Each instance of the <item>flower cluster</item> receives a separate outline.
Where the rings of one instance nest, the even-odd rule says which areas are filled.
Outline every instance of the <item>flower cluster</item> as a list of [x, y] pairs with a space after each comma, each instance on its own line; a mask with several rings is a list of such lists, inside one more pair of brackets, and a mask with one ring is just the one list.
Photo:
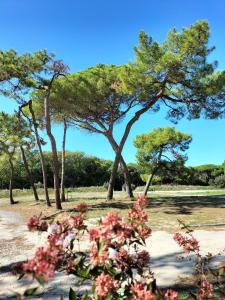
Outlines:
[[[49, 225], [46, 221], [42, 221], [40, 217], [35, 216], [31, 217], [27, 224], [29, 230], [32, 231], [38, 230], [39, 231], [45, 231], [49, 234], [47, 238], [46, 245], [43, 247], [38, 248], [33, 259], [29, 260], [21, 266], [24, 273], [32, 274], [36, 279], [46, 282], [52, 277], [54, 276], [56, 270], [66, 261], [68, 267], [68, 258], [66, 254], [69, 248], [73, 245], [73, 241], [76, 239], [76, 235], [79, 230], [85, 229], [84, 220], [84, 215], [87, 210], [86, 205], [81, 204], [76, 208], [78, 212], [79, 210], [79, 215], [69, 217], [61, 222], [57, 221], [57, 223]], [[74, 264], [70, 261], [70, 267]]]
[[48, 227], [48, 223], [46, 221], [42, 221], [40, 217], [39, 215], [39, 217], [35, 215], [33, 216], [29, 219], [29, 220], [27, 224], [27, 226], [30, 232], [31, 231], [47, 231]]
[[193, 237], [188, 238], [187, 236], [181, 235], [183, 234], [176, 232], [173, 237], [176, 242], [177, 242], [180, 247], [182, 247], [183, 251], [188, 254], [191, 252], [198, 252], [199, 250], [199, 244], [197, 240]]
[[199, 289], [198, 292], [198, 296], [199, 300], [202, 300], [209, 299], [213, 298], [214, 293], [214, 289], [212, 284], [205, 278], [203, 278], [200, 283]]
[[117, 284], [116, 280], [112, 279], [114, 278], [109, 275], [103, 273], [97, 277], [95, 281], [96, 292], [98, 296], [103, 297], [105, 297], [111, 294], [117, 288]]
[[[71, 215], [61, 221], [53, 222], [49, 225], [39, 217], [34, 216], [29, 220], [28, 225], [29, 230], [47, 230], [48, 236], [45, 246], [38, 248], [33, 259], [28, 261], [21, 266], [24, 273], [32, 274], [35, 278], [42, 282], [47, 282], [50, 278], [54, 276], [56, 271], [64, 271], [79, 277], [83, 280], [91, 280], [93, 283], [92, 293], [88, 299], [97, 300], [113, 299], [117, 300], [121, 299], [136, 300], [179, 300], [178, 292], [171, 289], [162, 292], [156, 285], [154, 278], [150, 268], [150, 255], [145, 249], [145, 240], [151, 235], [151, 230], [147, 224], [148, 218], [147, 214], [144, 210], [147, 204], [147, 199], [143, 195], [139, 195], [134, 203], [133, 207], [129, 210], [126, 218], [122, 219], [118, 214], [111, 212], [102, 217], [97, 227], [89, 229], [85, 226], [84, 219], [87, 209], [86, 203], [82, 203], [78, 205]], [[208, 280], [204, 272], [205, 265], [212, 255], [201, 257], [198, 241], [193, 236], [190, 229], [181, 221], [179, 221], [182, 227], [186, 229], [186, 235], [179, 233], [174, 233], [174, 239], [183, 249], [186, 254], [195, 253], [197, 262], [195, 266], [199, 279], [199, 283], [195, 298], [199, 300], [213, 299], [214, 293], [213, 285]], [[90, 242], [90, 252], [80, 250], [80, 239], [84, 234], [88, 234]], [[87, 299], [81, 295], [76, 299]], [[219, 298], [219, 300], [224, 300], [224, 298]]]
[[173, 289], [168, 289], [165, 294], [165, 300], [176, 300], [180, 299], [177, 297], [179, 297], [178, 292], [171, 290]]

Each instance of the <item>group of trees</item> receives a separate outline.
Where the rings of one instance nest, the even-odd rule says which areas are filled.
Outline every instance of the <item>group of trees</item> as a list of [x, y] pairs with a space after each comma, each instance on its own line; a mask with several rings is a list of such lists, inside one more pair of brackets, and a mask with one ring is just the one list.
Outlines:
[[[115, 159], [112, 166], [108, 187], [107, 198], [112, 200], [118, 166], [122, 169], [127, 192], [129, 196], [133, 197], [129, 170], [122, 153], [126, 141], [133, 126], [143, 114], [149, 111], [157, 112], [163, 105], [168, 111], [167, 117], [174, 122], [185, 116], [190, 119], [198, 118], [202, 115], [208, 118], [217, 118], [223, 115], [225, 95], [225, 71], [216, 71], [217, 62], [209, 63], [208, 56], [214, 48], [208, 48], [209, 28], [207, 22], [201, 21], [189, 27], [183, 29], [180, 33], [174, 29], [170, 31], [165, 41], [161, 45], [155, 41], [144, 32], [140, 33], [138, 46], [134, 48], [135, 58], [133, 62], [121, 66], [109, 65], [98, 65], [76, 73], [69, 73], [69, 68], [46, 51], [42, 51], [32, 54], [19, 55], [14, 51], [0, 52], [0, 92], [4, 95], [16, 100], [18, 104], [17, 121], [17, 128], [28, 127], [32, 133], [38, 148], [41, 164], [47, 205], [51, 205], [48, 193], [48, 183], [46, 173], [46, 163], [42, 148], [43, 141], [40, 136], [40, 130], [45, 130], [51, 145], [51, 162], [54, 184], [56, 208], [61, 209], [61, 203], [64, 199], [65, 173], [65, 152], [66, 134], [68, 125], [77, 126], [92, 133], [101, 134], [107, 139], [115, 153]], [[52, 122], [62, 123], [64, 127], [64, 133], [61, 154], [61, 175], [60, 170], [59, 155], [52, 129]], [[121, 121], [125, 122], [125, 128], [119, 140], [115, 138], [114, 129]], [[7, 151], [8, 139], [6, 135], [6, 140], [1, 140], [1, 152], [9, 158], [12, 148]], [[188, 144], [188, 137], [185, 146], [179, 145], [181, 152]], [[15, 146], [19, 145], [15, 140]], [[29, 177], [31, 183], [33, 178]], [[12, 171], [11, 182], [13, 177]]]

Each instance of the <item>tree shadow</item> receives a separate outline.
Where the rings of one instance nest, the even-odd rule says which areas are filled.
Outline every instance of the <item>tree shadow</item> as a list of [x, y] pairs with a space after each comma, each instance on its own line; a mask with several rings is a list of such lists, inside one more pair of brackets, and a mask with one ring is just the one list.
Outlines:
[[[190, 215], [193, 213], [193, 209], [199, 208], [225, 208], [225, 195], [221, 196], [221, 195], [211, 195], [207, 196], [164, 196], [150, 198], [146, 208], [152, 209], [150, 208], [165, 208], [164, 213], [169, 214], [177, 214]], [[123, 210], [132, 208], [133, 202], [131, 201], [118, 201], [106, 201], [99, 203], [88, 204], [88, 209], [91, 211], [97, 210], [118, 209]]]

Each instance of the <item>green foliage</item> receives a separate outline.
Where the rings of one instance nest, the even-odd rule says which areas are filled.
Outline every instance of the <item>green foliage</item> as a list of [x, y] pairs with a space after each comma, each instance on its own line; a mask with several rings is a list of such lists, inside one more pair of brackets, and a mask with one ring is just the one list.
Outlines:
[[20, 55], [14, 50], [10, 50], [5, 52], [0, 50], [0, 91], [3, 95], [18, 98], [20, 98], [21, 94], [28, 92], [31, 88], [39, 88], [42, 83], [43, 83], [40, 74], [45, 71], [49, 70], [49, 64], [52, 60], [53, 56], [52, 54], [48, 54], [45, 50], [38, 51], [33, 54], [27, 53]]
[[137, 149], [137, 155], [136, 153], [137, 160], [141, 167], [145, 169], [154, 168], [157, 163], [169, 160], [170, 162], [174, 161], [184, 161], [187, 157], [182, 153], [187, 150], [192, 139], [190, 135], [182, 133], [177, 130], [167, 127], [169, 128], [158, 128], [153, 130], [152, 132], [139, 135], [136, 136], [134, 140], [134, 144]]
[[168, 117], [176, 122], [181, 117], [186, 116], [189, 118], [198, 118], [202, 113], [207, 117], [218, 117], [224, 110], [225, 71], [215, 71], [218, 62], [208, 63], [207, 58], [214, 48], [208, 48], [209, 32], [208, 22], [200, 21], [187, 28], [183, 28], [182, 33], [174, 29], [170, 31], [165, 41], [161, 45], [155, 41], [144, 32], [141, 32], [139, 36], [139, 45], [135, 49], [136, 61], [128, 66], [123, 74], [123, 84], [126, 88], [127, 92], [133, 93], [138, 91], [141, 102], [145, 106], [151, 102], [151, 108], [158, 109], [156, 100], [161, 99], [163, 104], [168, 108]]
[[225, 175], [220, 175], [216, 177], [213, 182], [214, 185], [220, 188], [225, 188]]

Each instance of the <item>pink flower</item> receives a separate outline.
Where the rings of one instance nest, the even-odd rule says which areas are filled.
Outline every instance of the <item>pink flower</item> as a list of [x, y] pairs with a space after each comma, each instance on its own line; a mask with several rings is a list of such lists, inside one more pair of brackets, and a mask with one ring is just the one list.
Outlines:
[[88, 209], [87, 208], [87, 204], [83, 202], [79, 204], [78, 204], [76, 208], [78, 212], [82, 213], [86, 213]]
[[101, 223], [102, 225], [110, 228], [110, 229], [114, 229], [113, 228], [121, 225], [121, 219], [116, 213], [110, 212], [109, 213], [108, 212], [104, 218], [103, 217]]
[[100, 233], [98, 229], [91, 229], [87, 232], [89, 233], [89, 237], [91, 241], [98, 241], [100, 238]]
[[131, 299], [140, 300], [154, 300], [155, 298], [154, 294], [150, 291], [147, 291], [145, 286], [144, 285], [139, 283], [136, 283], [131, 286], [131, 290], [134, 294], [135, 297]]
[[100, 252], [100, 254], [97, 246], [98, 245], [93, 245], [91, 249], [91, 250], [90, 256], [91, 262], [94, 266], [100, 265], [104, 263], [108, 260], [108, 253], [107, 249], [108, 250], [106, 246], [103, 246], [103, 248]]
[[138, 232], [141, 238], [145, 239], [149, 237], [150, 236], [152, 231], [150, 227], [144, 226], [146, 227], [142, 227], [142, 228], [138, 230]]
[[178, 300], [178, 293], [177, 292], [172, 290], [173, 289], [168, 289], [165, 294], [165, 299], [168, 300]]
[[143, 194], [139, 194], [136, 199], [135, 208], [138, 209], [138, 208], [143, 209], [147, 204], [147, 197]]
[[82, 228], [84, 224], [83, 223], [83, 217], [81, 216], [76, 216], [74, 217], [73, 218], [73, 224], [75, 228], [79, 230], [80, 229]]
[[175, 233], [173, 237], [174, 239], [178, 244], [180, 246], [183, 248], [184, 252], [188, 254], [189, 253], [193, 251], [199, 251], [199, 245], [198, 241], [194, 238], [189, 238], [185, 236], [184, 236], [180, 233]]
[[202, 300], [213, 298], [214, 290], [213, 285], [204, 278], [201, 282], [200, 285], [198, 293], [199, 299]]
[[58, 262], [60, 258], [58, 251], [56, 249], [52, 249], [47, 247], [41, 247], [37, 249], [37, 250], [34, 258], [23, 264], [23, 271], [25, 272], [32, 273], [36, 278], [40, 278], [40, 277], [46, 282], [47, 282], [49, 278], [54, 276], [55, 268], [56, 270], [56, 265]]
[[29, 231], [34, 231], [38, 229], [40, 218], [35, 215], [33, 216], [29, 219], [29, 220], [27, 224]]
[[41, 221], [40, 218], [35, 215], [33, 216], [29, 219], [29, 220], [27, 224], [29, 231], [37, 231], [35, 230], [43, 231], [47, 231], [48, 227], [48, 223], [45, 221]]
[[137, 265], [141, 267], [144, 267], [148, 265], [150, 261], [150, 256], [148, 252], [144, 250], [142, 251], [137, 254], [137, 259], [136, 257], [137, 263]]
[[101, 297], [105, 297], [108, 295], [112, 294], [113, 290], [115, 290], [117, 286], [117, 281], [114, 280], [110, 275], [102, 273], [102, 274], [97, 277], [95, 283], [96, 291], [97, 295]]

